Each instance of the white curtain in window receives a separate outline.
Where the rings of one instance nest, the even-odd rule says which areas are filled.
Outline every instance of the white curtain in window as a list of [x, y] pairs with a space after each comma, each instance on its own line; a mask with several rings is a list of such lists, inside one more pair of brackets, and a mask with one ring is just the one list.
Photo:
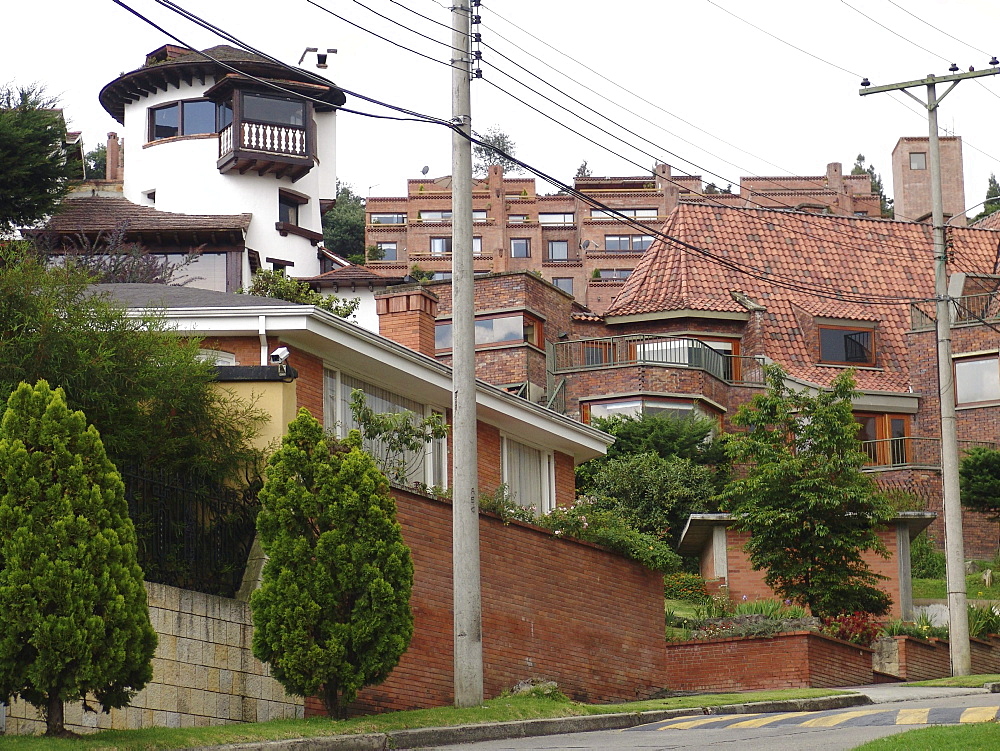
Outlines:
[[513, 500], [518, 504], [527, 508], [534, 507], [538, 514], [546, 513], [552, 509], [551, 486], [551, 459], [548, 453], [505, 437], [503, 457], [503, 476]]

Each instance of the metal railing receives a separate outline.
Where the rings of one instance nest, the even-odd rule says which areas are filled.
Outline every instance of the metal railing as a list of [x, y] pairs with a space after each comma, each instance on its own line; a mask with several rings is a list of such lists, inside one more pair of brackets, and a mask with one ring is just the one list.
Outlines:
[[[861, 441], [861, 447], [869, 459], [866, 468], [870, 469], [915, 466], [934, 468], [940, 467], [940, 439], [920, 437], [899, 437], [895, 438]], [[996, 448], [995, 443], [980, 441], [958, 441], [960, 453], [964, 453], [973, 448], [979, 447]]]
[[129, 467], [122, 470], [130, 516], [135, 526], [138, 545], [138, 561], [148, 581], [230, 597], [239, 590], [256, 529], [255, 520], [259, 505], [255, 496], [247, 497], [230, 488], [213, 488], [192, 478], [151, 471], [141, 467]]
[[[987, 293], [968, 295], [953, 299], [951, 315], [953, 325], [958, 324], [976, 323], [1000, 319], [1000, 292]], [[918, 330], [933, 328], [936, 322], [936, 314], [935, 303], [930, 300], [918, 303], [912, 303], [910, 307], [911, 321], [911, 329]]]
[[566, 379], [562, 378], [558, 383], [552, 393], [546, 401], [545, 406], [549, 409], [565, 415], [566, 406], [565, 401], [566, 394], [565, 393]]
[[596, 369], [628, 365], [648, 365], [700, 369], [726, 382], [737, 384], [764, 385], [763, 362], [761, 358], [728, 355], [699, 340], [689, 338], [652, 335], [628, 335], [558, 342], [553, 345], [554, 373], [585, 369]]

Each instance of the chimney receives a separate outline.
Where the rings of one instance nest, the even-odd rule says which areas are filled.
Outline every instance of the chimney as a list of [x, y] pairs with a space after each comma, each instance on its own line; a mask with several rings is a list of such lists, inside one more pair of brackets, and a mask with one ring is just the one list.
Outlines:
[[108, 133], [106, 160], [106, 180], [120, 182], [123, 180], [123, 170], [122, 147], [117, 134], [113, 132]]
[[839, 193], [844, 192], [844, 185], [842, 167], [842, 163], [834, 162], [827, 165], [826, 175], [827, 181], [827, 187], [832, 191]]
[[376, 310], [379, 317], [379, 334], [420, 353], [431, 357], [435, 357], [435, 325], [439, 298], [430, 291], [418, 285], [417, 287], [396, 288], [376, 295]]

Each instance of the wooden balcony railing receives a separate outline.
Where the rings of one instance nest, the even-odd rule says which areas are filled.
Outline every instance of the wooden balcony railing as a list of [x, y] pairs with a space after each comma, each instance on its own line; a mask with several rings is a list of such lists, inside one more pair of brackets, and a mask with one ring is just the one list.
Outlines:
[[219, 134], [220, 158], [235, 150], [255, 151], [270, 154], [298, 157], [305, 157], [309, 156], [306, 128], [300, 127], [245, 121], [238, 124], [236, 137], [233, 132], [233, 125], [226, 126]]
[[553, 345], [554, 366], [553, 372], [558, 373], [572, 370], [595, 369], [628, 365], [654, 365], [691, 368], [703, 370], [728, 383], [751, 385], [764, 385], [763, 363], [759, 358], [728, 355], [713, 349], [710, 345], [695, 339], [649, 335], [630, 335], [558, 342]]

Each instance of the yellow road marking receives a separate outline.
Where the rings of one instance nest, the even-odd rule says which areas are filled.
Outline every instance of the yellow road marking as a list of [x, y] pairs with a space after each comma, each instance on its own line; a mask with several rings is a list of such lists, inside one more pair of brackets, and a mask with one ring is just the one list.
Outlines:
[[930, 709], [904, 709], [898, 711], [896, 722], [897, 725], [909, 725], [928, 724], [928, 720]]
[[959, 721], [962, 723], [979, 723], [993, 721], [999, 708], [996, 706], [988, 706], [986, 707], [974, 707], [966, 709], [962, 714]]
[[800, 727], [833, 727], [852, 719], [886, 712], [888, 710], [882, 709], [869, 709], [846, 712], [815, 718], [801, 723]]
[[796, 717], [813, 714], [809, 712], [789, 712], [791, 713], [773, 714], [755, 719], [734, 723], [726, 727], [728, 728], [757, 728], [786, 719]]
[[700, 717], [696, 719], [691, 719], [672, 723], [659, 728], [660, 730], [669, 729], [690, 729], [712, 723], [720, 722], [733, 719], [735, 717], [743, 717], [747, 715], [715, 715], [717, 716]]

